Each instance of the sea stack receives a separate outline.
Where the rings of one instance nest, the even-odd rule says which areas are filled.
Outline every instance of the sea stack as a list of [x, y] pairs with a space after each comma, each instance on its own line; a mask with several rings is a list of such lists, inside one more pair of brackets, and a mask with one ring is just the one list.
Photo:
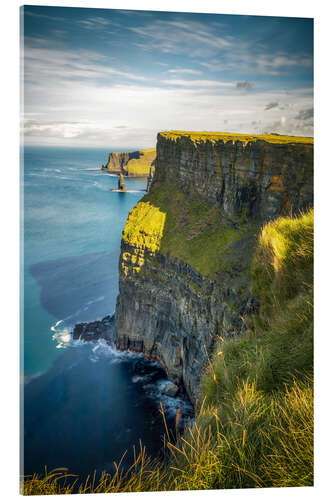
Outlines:
[[118, 190], [123, 191], [127, 190], [126, 189], [125, 185], [124, 176], [122, 173], [120, 173], [118, 183]]

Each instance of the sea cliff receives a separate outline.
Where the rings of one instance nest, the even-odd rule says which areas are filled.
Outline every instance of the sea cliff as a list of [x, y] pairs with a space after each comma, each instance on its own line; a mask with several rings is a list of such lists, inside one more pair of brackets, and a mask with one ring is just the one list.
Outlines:
[[133, 177], [148, 177], [154, 168], [156, 153], [156, 148], [149, 148], [151, 149], [140, 150], [129, 152], [111, 152], [109, 155], [108, 161], [106, 165], [102, 165], [101, 169], [110, 173], [119, 174], [121, 173], [126, 176]]
[[313, 205], [313, 139], [279, 136], [258, 136], [181, 132], [175, 131], [158, 134], [154, 177], [149, 192], [130, 213], [123, 234], [119, 267], [119, 293], [115, 317], [116, 334], [115, 341], [118, 348], [141, 351], [150, 357], [158, 359], [174, 383], [183, 384], [193, 402], [198, 396], [200, 380], [217, 340], [239, 335], [246, 330], [247, 317], [258, 308], [258, 301], [250, 288], [250, 270], [258, 234], [263, 223], [282, 215], [296, 214]]

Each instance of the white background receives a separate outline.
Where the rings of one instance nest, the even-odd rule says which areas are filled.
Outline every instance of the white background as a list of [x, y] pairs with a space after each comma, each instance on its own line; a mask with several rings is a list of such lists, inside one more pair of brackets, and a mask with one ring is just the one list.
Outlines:
[[[302, 488], [197, 492], [159, 493], [156, 498], [184, 498], [193, 500], [201, 498], [251, 499], [255, 498], [304, 499], [317, 497], [319, 499], [332, 498], [333, 480], [332, 460], [333, 442], [333, 410], [332, 343], [333, 331], [331, 318], [333, 311], [331, 286], [332, 282], [333, 226], [332, 221], [333, 207], [332, 177], [333, 166], [331, 149], [333, 142], [332, 119], [332, 53], [333, 45], [332, 9], [330, 1], [320, 0], [282, 0], [271, 2], [261, 0], [224, 2], [209, 0], [204, 2], [195, 0], [123, 1], [112, 0], [66, 1], [30, 1], [26, 4], [37, 5], [158, 10], [235, 14], [315, 17], [315, 232], [316, 236], [315, 263], [315, 370], [316, 387], [315, 487], [311, 488]], [[18, 488], [19, 460], [19, 232], [19, 105], [20, 97], [19, 74], [19, 6], [23, 3], [16, 0], [7, 0], [1, 3], [1, 35], [0, 118], [1, 131], [0, 170], [0, 212], [1, 216], [0, 255], [1, 310], [0, 349], [1, 386], [0, 497], [5, 500], [19, 497]], [[118, 494], [114, 497], [124, 500], [135, 498], [151, 498], [152, 493], [138, 494]], [[89, 495], [89, 498], [105, 498], [105, 495]]]

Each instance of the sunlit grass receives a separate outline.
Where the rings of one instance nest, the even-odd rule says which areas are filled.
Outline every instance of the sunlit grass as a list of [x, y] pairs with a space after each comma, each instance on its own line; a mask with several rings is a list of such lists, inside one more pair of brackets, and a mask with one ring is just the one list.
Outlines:
[[[158, 218], [161, 213], [165, 214], [165, 222], [160, 239], [159, 252], [165, 255], [174, 257], [187, 263], [195, 270], [203, 275], [214, 279], [219, 271], [228, 265], [228, 258], [232, 256], [233, 245], [241, 239], [253, 234], [255, 224], [245, 223], [237, 230], [228, 224], [218, 203], [210, 206], [202, 200], [190, 200], [176, 184], [165, 185], [161, 184], [155, 184], [154, 189], [142, 199], [132, 211], [127, 221], [124, 232], [124, 240], [134, 246], [142, 244], [144, 235], [156, 234], [155, 226], [159, 224]], [[251, 258], [253, 246], [249, 243], [244, 251], [244, 258]], [[149, 236], [146, 246], [150, 249], [151, 241]]]
[[160, 135], [168, 139], [177, 140], [183, 137], [187, 137], [196, 142], [204, 142], [208, 140], [213, 142], [220, 141], [227, 142], [231, 141], [233, 142], [239, 141], [245, 144], [245, 145], [250, 142], [254, 142], [259, 140], [279, 144], [293, 143], [313, 144], [313, 138], [311, 137], [288, 136], [275, 134], [265, 134], [261, 135], [228, 133], [220, 132], [196, 131], [166, 131], [164, 132], [160, 132]]
[[140, 150], [140, 158], [134, 158], [128, 161], [127, 165], [125, 166], [125, 170], [127, 171], [129, 176], [133, 175], [134, 176], [139, 175], [146, 176], [150, 175], [149, 174], [152, 163], [155, 159], [156, 155], [156, 148], [149, 148], [151, 149]]
[[123, 240], [128, 243], [134, 246], [144, 247], [152, 252], [156, 252], [160, 247], [164, 229], [166, 214], [156, 206], [149, 202], [139, 202], [131, 211], [128, 217], [123, 233]]

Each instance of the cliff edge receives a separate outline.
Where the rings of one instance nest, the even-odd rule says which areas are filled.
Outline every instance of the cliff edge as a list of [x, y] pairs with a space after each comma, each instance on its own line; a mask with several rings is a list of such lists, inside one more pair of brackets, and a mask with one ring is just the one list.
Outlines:
[[126, 176], [139, 177], [148, 177], [151, 171], [154, 167], [156, 154], [156, 148], [151, 148], [149, 149], [141, 150], [130, 152], [113, 152], [109, 154], [108, 162], [106, 166], [102, 165], [102, 170], [117, 174], [121, 173]]
[[313, 205], [313, 139], [273, 135], [261, 136], [173, 131], [158, 134], [154, 177], [149, 192], [130, 213], [123, 232], [119, 265], [119, 293], [115, 316], [116, 332], [115, 341], [118, 348], [141, 351], [150, 357], [158, 359], [174, 382], [183, 384], [192, 400], [197, 398], [201, 376], [217, 340], [241, 334], [246, 328], [246, 319], [257, 307], [257, 301], [250, 291], [250, 270], [258, 234], [263, 223], [284, 214], [297, 213]]

